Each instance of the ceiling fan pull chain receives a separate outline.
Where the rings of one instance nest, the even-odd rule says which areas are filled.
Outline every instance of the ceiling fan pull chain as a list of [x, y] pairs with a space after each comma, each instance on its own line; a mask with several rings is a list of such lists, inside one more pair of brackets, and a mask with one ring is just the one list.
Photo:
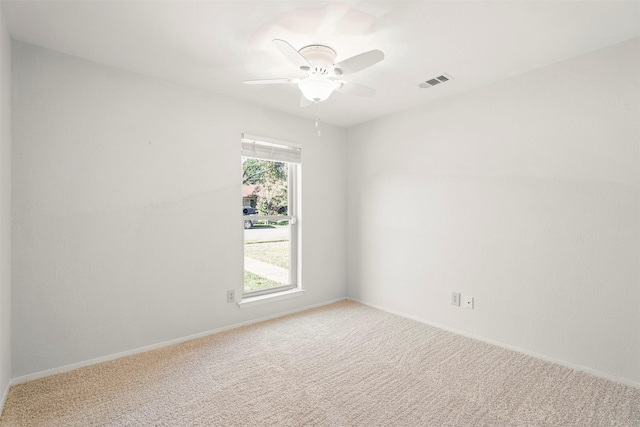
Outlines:
[[320, 119], [316, 119], [315, 126], [317, 130], [317, 136], [319, 137], [321, 136], [320, 123]]

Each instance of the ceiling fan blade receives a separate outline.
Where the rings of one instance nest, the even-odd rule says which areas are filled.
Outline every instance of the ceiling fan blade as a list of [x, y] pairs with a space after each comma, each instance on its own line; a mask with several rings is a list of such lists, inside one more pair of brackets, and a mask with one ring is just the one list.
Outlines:
[[365, 52], [357, 55], [340, 62], [334, 65], [334, 70], [341, 70], [337, 75], [353, 73], [359, 71], [375, 64], [383, 60], [384, 58], [384, 53], [378, 49]]
[[361, 84], [350, 82], [343, 82], [341, 86], [335, 90], [340, 92], [358, 96], [369, 97], [373, 96], [377, 93], [376, 89]]
[[301, 80], [300, 79], [294, 78], [279, 78], [275, 79], [270, 79], [248, 80], [242, 82], [245, 84], [272, 84], [293, 83], [297, 83]]
[[300, 107], [306, 107], [314, 104], [314, 102], [308, 99], [303, 95], [300, 100]]
[[279, 39], [273, 39], [272, 41], [278, 50], [294, 64], [298, 67], [306, 71], [312, 68], [311, 64], [292, 46], [287, 42], [283, 40]]

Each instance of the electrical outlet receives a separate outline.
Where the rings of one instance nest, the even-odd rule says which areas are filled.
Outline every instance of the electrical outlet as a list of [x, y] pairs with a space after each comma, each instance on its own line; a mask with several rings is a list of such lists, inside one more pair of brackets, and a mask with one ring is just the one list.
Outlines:
[[466, 308], [473, 309], [474, 307], [474, 298], [471, 296], [465, 296], [464, 299], [464, 307]]
[[451, 305], [458, 306], [460, 306], [460, 293], [456, 292], [452, 292], [451, 295]]
[[235, 302], [235, 291], [233, 290], [228, 290], [227, 293], [227, 303], [230, 303]]

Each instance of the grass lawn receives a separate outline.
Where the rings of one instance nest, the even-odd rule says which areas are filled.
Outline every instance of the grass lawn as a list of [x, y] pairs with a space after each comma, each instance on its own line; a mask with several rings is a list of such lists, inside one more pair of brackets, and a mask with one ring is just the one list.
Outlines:
[[250, 291], [254, 290], [274, 287], [280, 285], [275, 282], [247, 271], [245, 271], [244, 274], [245, 291]]
[[257, 220], [259, 221], [254, 221], [253, 229], [254, 228], [265, 228], [284, 227], [289, 226], [289, 220], [281, 220], [277, 221], [269, 220], [271, 221], [261, 220]]
[[277, 266], [282, 268], [289, 269], [289, 242], [280, 240], [281, 241], [251, 241], [245, 242], [244, 249], [244, 255], [251, 258]]

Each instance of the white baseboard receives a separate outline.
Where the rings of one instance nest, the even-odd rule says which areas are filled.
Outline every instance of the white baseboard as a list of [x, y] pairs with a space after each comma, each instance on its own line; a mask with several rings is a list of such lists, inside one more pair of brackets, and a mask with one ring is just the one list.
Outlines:
[[[38, 372], [14, 378], [11, 381], [5, 392], [5, 399], [10, 385], [19, 384], [53, 375], [104, 362], [109, 361], [136, 354], [200, 338], [241, 327], [277, 318], [344, 300], [345, 298], [340, 298], [331, 300], [275, 314], [244, 322], [238, 323], [207, 331], [138, 348], [92, 359], [67, 365]], [[2, 403], [4, 407], [4, 399]]]
[[396, 315], [467, 337], [481, 341], [523, 354], [603, 378], [639, 389], [640, 383], [551, 357], [518, 347], [434, 322], [391, 309], [354, 298], [348, 297], [331, 300], [276, 314], [207, 331], [171, 340], [105, 356], [34, 373], [14, 378], [7, 385], [3, 392], [0, 404], [0, 415], [6, 401], [11, 385], [18, 384], [37, 379], [116, 359], [192, 340], [249, 325], [254, 324], [337, 302], [346, 299], [356, 302]]
[[625, 385], [640, 389], [640, 383], [631, 380], [606, 373], [558, 359], [505, 343], [481, 336], [461, 330], [443, 325], [401, 312], [354, 298], [348, 297], [346, 299], [356, 302], [396, 315], [413, 320], [431, 326], [494, 345], [523, 354], [539, 359], [579, 371]]

